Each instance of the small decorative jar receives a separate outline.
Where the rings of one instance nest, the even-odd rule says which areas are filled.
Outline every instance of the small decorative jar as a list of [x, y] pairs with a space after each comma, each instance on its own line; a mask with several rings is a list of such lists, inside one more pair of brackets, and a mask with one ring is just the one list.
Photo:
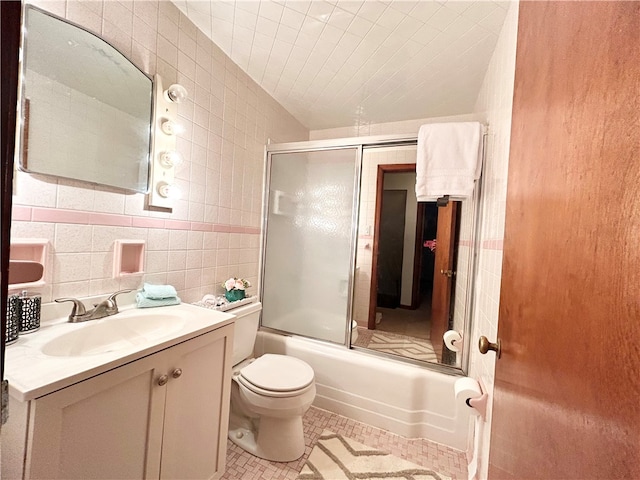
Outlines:
[[231, 290], [229, 290], [225, 292], [225, 296], [228, 301], [231, 302], [242, 300], [245, 296], [245, 290], [235, 289]]
[[6, 326], [6, 335], [5, 344], [7, 345], [15, 342], [18, 340], [19, 332], [19, 321], [21, 309], [21, 301], [19, 295], [10, 295], [7, 299]]
[[27, 291], [23, 291], [20, 300], [19, 329], [20, 333], [23, 334], [31, 333], [37, 331], [40, 327], [41, 303], [41, 297], [38, 295], [28, 296]]

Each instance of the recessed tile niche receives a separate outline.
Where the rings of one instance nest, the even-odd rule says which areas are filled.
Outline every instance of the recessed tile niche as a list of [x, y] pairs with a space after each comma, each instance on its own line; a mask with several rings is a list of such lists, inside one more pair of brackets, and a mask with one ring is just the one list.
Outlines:
[[45, 285], [44, 277], [45, 279], [46, 257], [48, 240], [44, 239], [16, 239], [11, 242], [10, 251], [9, 282], [9, 290], [15, 290], [36, 287]]
[[140, 274], [144, 274], [144, 256], [145, 240], [116, 240], [114, 247], [114, 260], [113, 277], [116, 278]]

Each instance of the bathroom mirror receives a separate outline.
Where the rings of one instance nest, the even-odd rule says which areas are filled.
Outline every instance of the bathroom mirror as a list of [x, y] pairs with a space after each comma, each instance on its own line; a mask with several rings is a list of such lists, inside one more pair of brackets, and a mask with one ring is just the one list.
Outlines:
[[417, 202], [415, 194], [416, 175], [415, 170], [416, 148], [415, 144], [363, 148], [362, 175], [359, 210], [359, 222], [353, 307], [353, 318], [358, 322], [357, 335], [352, 334], [352, 345], [380, 353], [400, 357], [410, 361], [434, 363], [464, 369], [463, 348], [457, 353], [445, 347], [442, 337], [447, 330], [458, 331], [463, 337], [469, 329], [475, 217], [474, 199], [451, 201], [439, 207], [435, 202]]
[[152, 108], [152, 80], [117, 50], [99, 37], [67, 21], [31, 6], [26, 6], [23, 33], [23, 53], [20, 124], [21, 130], [19, 166], [23, 171], [73, 179], [144, 193], [148, 187]]

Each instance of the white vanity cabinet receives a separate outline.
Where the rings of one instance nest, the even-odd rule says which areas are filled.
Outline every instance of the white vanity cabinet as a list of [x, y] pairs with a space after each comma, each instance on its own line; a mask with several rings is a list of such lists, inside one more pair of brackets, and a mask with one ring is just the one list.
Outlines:
[[24, 479], [218, 479], [224, 472], [228, 418], [233, 324], [229, 324], [179, 344], [28, 402], [25, 412], [28, 416], [24, 457]]

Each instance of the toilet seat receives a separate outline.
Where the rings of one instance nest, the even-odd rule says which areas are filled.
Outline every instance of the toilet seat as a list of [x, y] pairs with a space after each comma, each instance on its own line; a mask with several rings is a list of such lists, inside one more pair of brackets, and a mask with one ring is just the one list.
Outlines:
[[308, 389], [314, 383], [314, 373], [312, 368], [305, 362], [296, 358], [283, 355], [265, 354], [240, 370], [236, 378], [241, 385], [257, 394], [272, 397], [289, 397], [299, 395]]

